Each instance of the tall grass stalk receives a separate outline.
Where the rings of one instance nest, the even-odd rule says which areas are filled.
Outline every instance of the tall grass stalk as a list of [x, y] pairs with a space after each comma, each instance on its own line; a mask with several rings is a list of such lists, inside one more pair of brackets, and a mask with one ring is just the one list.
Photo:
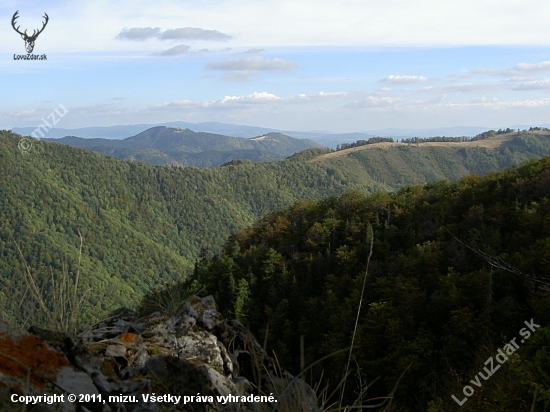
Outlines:
[[[89, 294], [92, 289], [90, 288], [82, 292], [79, 288], [81, 262], [83, 241], [82, 234], [78, 231], [80, 241], [76, 275], [71, 279], [67, 262], [63, 262], [60, 277], [56, 276], [50, 265], [49, 292], [45, 292], [46, 278], [40, 288], [38, 287], [36, 277], [33, 273], [18, 243], [12, 238], [22, 259], [25, 269], [25, 279], [26, 287], [19, 305], [19, 313], [15, 323], [24, 324], [31, 322], [47, 328], [75, 333], [83, 308], [87, 304]], [[27, 295], [31, 297], [31, 304], [35, 310], [25, 316], [23, 308]]]
[[343, 401], [346, 383], [345, 377], [347, 377], [349, 373], [349, 369], [352, 357], [353, 347], [354, 347], [357, 330], [364, 296], [366, 286], [366, 282], [368, 275], [368, 271], [371, 258], [373, 251], [374, 235], [372, 225], [369, 224], [370, 249], [367, 261], [367, 265], [363, 279], [363, 283], [355, 322], [353, 331], [351, 344], [344, 374], [344, 380], [342, 386], [340, 397], [340, 405], [342, 405]]

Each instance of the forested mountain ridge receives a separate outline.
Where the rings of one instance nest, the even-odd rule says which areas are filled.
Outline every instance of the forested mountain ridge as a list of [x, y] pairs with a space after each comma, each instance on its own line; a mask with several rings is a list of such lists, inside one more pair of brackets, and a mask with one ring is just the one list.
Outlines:
[[[417, 143], [375, 143], [343, 150], [318, 152], [310, 150], [307, 155], [311, 163], [324, 162], [332, 169], [355, 174], [362, 172], [361, 179], [388, 189], [407, 184], [419, 184], [440, 179], [455, 180], [470, 172], [484, 174], [492, 170], [499, 170], [535, 157], [540, 157], [550, 153], [550, 132], [546, 130], [528, 130], [494, 135], [488, 132], [480, 134], [492, 136], [458, 143], [441, 141]], [[193, 165], [199, 167], [210, 167], [222, 165], [236, 159], [247, 159], [255, 162], [276, 161], [308, 147], [309, 141], [296, 139], [277, 133], [271, 133], [251, 139], [243, 139], [204, 133], [196, 133], [189, 130], [158, 127], [121, 141], [102, 139], [83, 139], [72, 137], [49, 140], [54, 142], [89, 148], [112, 157], [158, 165]], [[296, 157], [302, 159], [298, 152]]]
[[310, 163], [323, 163], [334, 168], [363, 171], [365, 177], [377, 182], [392, 182], [392, 185], [419, 184], [442, 179], [455, 180], [469, 173], [484, 174], [521, 163], [532, 158], [538, 158], [550, 154], [550, 130], [530, 130], [497, 134], [488, 132], [481, 134], [479, 139], [461, 142], [453, 142], [391, 143], [387, 142], [363, 145], [358, 147], [322, 154], [309, 159]]
[[[228, 236], [252, 224], [261, 216], [304, 199], [314, 200], [340, 194], [352, 188], [368, 194], [377, 190], [394, 190], [406, 183], [422, 183], [443, 178], [454, 179], [458, 177], [455, 169], [449, 167], [434, 169], [438, 163], [432, 160], [426, 163], [430, 168], [415, 170], [415, 174], [385, 166], [372, 171], [367, 163], [333, 162], [307, 163], [309, 159], [327, 153], [329, 149], [308, 149], [280, 162], [255, 163], [245, 160], [235, 160], [222, 167], [203, 169], [192, 167], [161, 167], [109, 158], [98, 153], [69, 146], [34, 140], [30, 152], [21, 152], [16, 145], [22, 136], [7, 132], [0, 132], [0, 281], [7, 315], [18, 310], [18, 299], [7, 298], [26, 290], [24, 257], [43, 282], [47, 280], [50, 267], [56, 273], [61, 273], [65, 257], [74, 274], [79, 242], [78, 229], [83, 235], [82, 275], [80, 281], [83, 288], [93, 287], [86, 323], [117, 305], [134, 306], [144, 292], [160, 287], [164, 282], [182, 278], [191, 269], [201, 250], [218, 250]], [[465, 152], [465, 162], [471, 162], [463, 173], [470, 171], [482, 173], [492, 166], [494, 170], [539, 155], [535, 150], [546, 141], [534, 138], [533, 150], [529, 151], [521, 142], [502, 151]], [[15, 241], [21, 246], [22, 255], [18, 252]], [[385, 181], [379, 176], [390, 176]]]
[[230, 234], [250, 225], [260, 216], [304, 198], [312, 199], [340, 193], [348, 187], [371, 191], [376, 188], [351, 176], [344, 179], [327, 173], [326, 167], [291, 161], [255, 164], [249, 161], [234, 161], [223, 167], [208, 169], [156, 166], [113, 159], [89, 150], [35, 140], [30, 151], [24, 153], [18, 149], [19, 135], [4, 131], [0, 135], [0, 265], [0, 312], [8, 317], [17, 315], [26, 287], [24, 258], [39, 278], [39, 285], [48, 281], [50, 268], [56, 274], [61, 274], [65, 259], [72, 274], [76, 273], [79, 240], [78, 231], [82, 233], [83, 243], [81, 287], [94, 289], [83, 322], [91, 321], [119, 305], [134, 306], [145, 292], [159, 288], [165, 283], [184, 278], [202, 249], [216, 250]]
[[[478, 412], [509, 411], [542, 411], [548, 404], [550, 374], [550, 156], [483, 177], [472, 175], [453, 183], [441, 182], [406, 187], [392, 194], [380, 192], [368, 196], [352, 191], [340, 196], [312, 202], [304, 201], [266, 216], [252, 227], [232, 236], [221, 253], [203, 258], [194, 271], [194, 281], [214, 295], [222, 312], [237, 317], [258, 336], [268, 336], [267, 344], [291, 371], [299, 371], [301, 363], [300, 336], [305, 342], [305, 366], [350, 346], [368, 263], [364, 299], [355, 337], [350, 380], [345, 404], [352, 404], [359, 388], [371, 383], [363, 399], [376, 399], [361, 405], [377, 404], [397, 386], [392, 406], [399, 411], [450, 411], [460, 409], [452, 394], [460, 401], [467, 399], [466, 409]], [[312, 369], [311, 382], [324, 378], [332, 391], [343, 376], [348, 353], [330, 357]], [[511, 339], [516, 339], [519, 348], [508, 347], [506, 360], [488, 364]], [[473, 388], [469, 398], [462, 390], [467, 384]]]
[[[357, 145], [320, 156], [315, 161], [324, 161], [338, 157], [347, 156], [353, 153], [360, 151], [376, 149], [386, 149], [400, 147], [418, 147], [422, 146], [422, 148], [431, 147], [465, 148], [480, 147], [494, 149], [511, 140], [521, 134], [521, 132], [511, 131], [507, 133], [502, 133], [489, 138], [479, 139], [471, 139], [463, 141], [445, 141], [446, 137], [440, 137], [441, 141], [424, 141], [418, 137], [419, 143], [415, 143], [413, 138], [408, 141], [395, 142], [390, 138], [379, 138], [380, 140], [384, 139], [393, 141], [382, 141], [371, 144], [367, 144]], [[532, 131], [530, 132], [524, 132], [524, 134], [543, 136], [550, 136], [550, 132], [546, 131]], [[459, 138], [447, 138], [455, 140]], [[371, 139], [365, 143], [370, 143]], [[346, 143], [341, 146], [346, 146]]]
[[241, 158], [256, 161], [276, 161], [306, 149], [322, 147], [311, 140], [297, 139], [278, 133], [271, 133], [247, 139], [202, 132], [194, 132], [188, 129], [180, 129], [161, 126], [157, 126], [122, 140], [103, 139], [99, 138], [87, 139], [72, 136], [68, 136], [58, 139], [44, 139], [49, 141], [93, 150], [110, 156], [128, 160], [136, 160], [148, 163], [160, 165], [167, 164], [179, 166], [188, 166], [209, 167], [218, 166], [232, 160]]

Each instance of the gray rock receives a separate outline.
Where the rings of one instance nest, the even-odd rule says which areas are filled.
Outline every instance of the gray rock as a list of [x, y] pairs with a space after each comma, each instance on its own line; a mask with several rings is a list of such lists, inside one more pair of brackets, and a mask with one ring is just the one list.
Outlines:
[[[210, 295], [203, 298], [193, 297], [183, 302], [175, 317], [156, 312], [140, 319], [134, 311], [123, 309], [112, 312], [109, 317], [89, 327], [76, 337], [68, 334], [34, 327], [25, 332], [0, 322], [0, 368], [0, 411], [8, 411], [9, 394], [24, 387], [25, 394], [101, 394], [106, 403], [78, 405], [83, 411], [98, 412], [122, 411], [131, 412], [151, 412], [185, 410], [194, 411], [271, 411], [276, 404], [263, 403], [259, 404], [243, 402], [222, 404], [217, 402], [216, 396], [250, 396], [261, 386], [264, 396], [272, 393], [279, 398], [279, 410], [318, 411], [315, 392], [308, 385], [276, 367], [276, 363], [243, 325], [236, 321], [227, 321], [217, 310], [215, 301]], [[143, 403], [141, 395], [150, 393], [186, 396], [200, 396], [212, 397], [211, 401], [183, 405]], [[9, 360], [10, 347], [24, 342], [24, 348], [40, 348], [40, 350], [29, 349], [29, 353], [17, 353], [18, 359]], [[34, 357], [43, 356], [37, 364], [43, 365], [44, 370], [32, 369], [29, 382], [27, 362]], [[135, 395], [138, 403], [123, 403], [115, 399], [108, 403], [109, 396]], [[52, 412], [58, 408], [46, 405], [39, 411]], [[66, 402], [64, 411], [75, 411], [74, 405]], [[2, 367], [1, 361], [9, 363], [10, 368]]]
[[146, 369], [161, 381], [167, 383], [168, 392], [173, 395], [188, 396], [193, 396], [199, 394], [203, 396], [212, 396], [214, 402], [202, 402], [194, 404], [193, 410], [201, 411], [218, 410], [217, 395], [226, 396], [230, 394], [236, 394], [237, 390], [231, 379], [228, 379], [208, 364], [195, 362], [178, 357], [157, 356], [150, 359], [146, 365]]
[[140, 349], [136, 354], [134, 357], [134, 364], [141, 366], [145, 365], [146, 361], [148, 360], [150, 356], [149, 355], [145, 349]]
[[57, 385], [65, 391], [65, 392], [73, 394], [79, 394], [100, 395], [97, 389], [94, 385], [89, 375], [84, 372], [75, 370], [73, 367], [65, 367], [57, 374]]
[[108, 345], [105, 351], [105, 356], [116, 357], [125, 357], [126, 353], [126, 347], [121, 345]]

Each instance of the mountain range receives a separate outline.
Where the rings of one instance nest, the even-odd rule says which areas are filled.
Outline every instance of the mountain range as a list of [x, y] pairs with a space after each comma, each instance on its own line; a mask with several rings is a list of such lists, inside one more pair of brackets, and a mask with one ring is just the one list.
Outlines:
[[269, 133], [251, 138], [240, 138], [203, 132], [195, 132], [188, 129], [174, 128], [163, 126], [156, 126], [131, 137], [121, 140], [98, 138], [85, 138], [70, 136], [57, 139], [44, 139], [57, 143], [89, 149], [109, 156], [127, 160], [135, 160], [158, 165], [167, 164], [181, 166], [213, 167], [221, 165], [235, 159], [248, 159], [256, 162], [263, 161], [277, 161], [306, 149], [322, 147], [311, 140], [293, 138], [279, 133]]
[[[425, 129], [403, 128], [396, 128], [376, 129], [357, 132], [339, 133], [320, 131], [292, 131], [261, 127], [229, 124], [217, 122], [208, 122], [196, 123], [178, 121], [158, 124], [146, 124], [122, 125], [99, 127], [85, 127], [73, 129], [55, 128], [50, 129], [45, 137], [50, 138], [61, 138], [67, 136], [75, 136], [85, 138], [122, 139], [133, 136], [153, 127], [162, 126], [177, 128], [186, 128], [196, 131], [236, 137], [250, 138], [273, 132], [280, 133], [299, 139], [311, 139], [324, 146], [335, 148], [338, 143], [349, 142], [376, 136], [403, 138], [413, 137], [450, 136], [472, 136], [492, 128], [480, 126], [462, 126]], [[37, 127], [13, 127], [12, 132], [26, 136], [31, 135]], [[533, 126], [546, 127], [550, 125], [513, 125], [509, 128], [523, 130]]]
[[[444, 179], [455, 180], [471, 172], [484, 174], [550, 153], [550, 132], [542, 131], [504, 134], [476, 142], [405, 144], [379, 143], [334, 152], [325, 148], [308, 149], [281, 161], [255, 163], [249, 160], [234, 160], [221, 167], [203, 169], [192, 167], [158, 166], [109, 158], [100, 153], [46, 141], [34, 141], [30, 152], [18, 150], [19, 135], [4, 131], [0, 135], [0, 265], [0, 307], [5, 303], [4, 313], [16, 313], [20, 295], [26, 288], [26, 266], [37, 270], [40, 283], [49, 281], [49, 269], [61, 274], [66, 261], [72, 265], [77, 260], [78, 230], [83, 234], [83, 247], [81, 284], [95, 291], [83, 321], [90, 321], [116, 304], [133, 305], [143, 293], [161, 286], [165, 282], [185, 277], [203, 250], [217, 250], [228, 236], [252, 224], [261, 216], [305, 199], [321, 199], [355, 189], [367, 194], [382, 190], [395, 190], [408, 184], [423, 184]], [[143, 145], [155, 144], [155, 134], [146, 134], [137, 139]]]
[[[548, 326], [550, 302], [548, 298], [548, 221], [549, 159], [534, 160], [550, 154], [550, 130], [486, 132], [476, 140], [391, 142], [361, 143], [336, 151], [326, 148], [308, 148], [279, 161], [257, 162], [237, 158], [215, 168], [161, 166], [112, 158], [88, 149], [36, 139], [22, 152], [20, 135], [0, 130], [0, 318], [16, 325], [43, 324], [47, 314], [78, 315], [78, 325], [91, 324], [119, 306], [135, 308], [147, 297], [163, 308], [188, 293], [212, 293], [224, 315], [238, 318], [266, 341], [291, 372], [303, 370], [303, 361], [326, 360], [311, 370], [311, 376], [324, 377], [337, 389], [345, 361], [341, 349], [350, 346], [350, 333], [358, 323], [354, 367], [371, 396], [379, 399], [390, 394], [400, 410], [437, 412], [455, 407], [450, 394], [460, 394], [464, 385], [482, 369], [485, 361], [529, 319]], [[549, 328], [541, 328], [532, 340], [521, 346], [521, 356], [503, 366], [508, 370], [483, 383], [488, 398], [479, 398], [471, 409], [486, 412], [497, 410], [485, 400], [502, 399], [508, 405], [527, 405], [538, 389], [532, 383], [547, 381]], [[109, 146], [117, 150], [155, 150], [160, 153], [183, 152], [193, 155], [225, 149], [266, 151], [271, 144], [286, 150], [296, 142], [274, 134], [235, 140], [165, 127], [146, 131], [129, 139], [136, 148]], [[66, 138], [98, 147], [95, 139]], [[347, 385], [346, 399], [355, 399], [354, 385]], [[363, 312], [356, 310], [363, 298], [361, 290], [365, 290]]]

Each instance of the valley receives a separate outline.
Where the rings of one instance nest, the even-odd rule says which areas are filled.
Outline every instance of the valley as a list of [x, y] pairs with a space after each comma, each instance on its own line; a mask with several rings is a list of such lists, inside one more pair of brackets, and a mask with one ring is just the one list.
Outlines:
[[[111, 158], [95, 151], [97, 142], [65, 138], [65, 142], [90, 145], [89, 149], [37, 139], [26, 153], [17, 148], [21, 135], [0, 131], [0, 310], [4, 319], [16, 325], [39, 324], [48, 327], [59, 307], [59, 282], [79, 278], [71, 293], [85, 296], [75, 318], [76, 326], [90, 324], [120, 306], [137, 308], [152, 301], [162, 305], [189, 293], [213, 294], [224, 316], [237, 318], [259, 336], [268, 335], [268, 343], [292, 373], [297, 373], [300, 355], [296, 339], [303, 335], [308, 343], [307, 363], [347, 346], [370, 238], [373, 242], [373, 266], [366, 284], [368, 307], [362, 315], [359, 343], [364, 349], [357, 360], [360, 369], [377, 371], [385, 379], [370, 390], [372, 394], [386, 395], [401, 373], [407, 372], [400, 386], [400, 405], [404, 407], [412, 397], [416, 405], [404, 410], [423, 410], [421, 405], [448, 405], [449, 393], [457, 388], [442, 366], [432, 367], [425, 353], [468, 376], [479, 366], [465, 347], [483, 348], [477, 333], [463, 339], [464, 327], [491, 329], [490, 344], [498, 345], [498, 336], [509, 333], [508, 327], [533, 316], [545, 324], [548, 295], [536, 282], [501, 269], [496, 272], [481, 257], [466, 257], [468, 250], [456, 238], [476, 248], [489, 242], [490, 250], [523, 273], [545, 273], [548, 173], [549, 131], [515, 131], [468, 142], [374, 143], [337, 151], [319, 147], [302, 150], [276, 162], [234, 158], [217, 167], [162, 165]], [[144, 152], [181, 144], [178, 134], [198, 139], [191, 131], [165, 133], [150, 132], [133, 141]], [[537, 347], [528, 347], [526, 364], [508, 373], [528, 375], [536, 365]], [[277, 135], [261, 135], [251, 142], [284, 144], [285, 140]], [[224, 144], [228, 140], [208, 135], [204, 148]], [[344, 361], [338, 356], [322, 365], [333, 370]], [[435, 378], [444, 384], [433, 396], [428, 389]], [[525, 398], [525, 389], [510, 389], [510, 394]], [[385, 329], [388, 321], [398, 326], [393, 331]], [[494, 385], [508, 385], [501, 378]], [[407, 369], [408, 358], [415, 365]]]

